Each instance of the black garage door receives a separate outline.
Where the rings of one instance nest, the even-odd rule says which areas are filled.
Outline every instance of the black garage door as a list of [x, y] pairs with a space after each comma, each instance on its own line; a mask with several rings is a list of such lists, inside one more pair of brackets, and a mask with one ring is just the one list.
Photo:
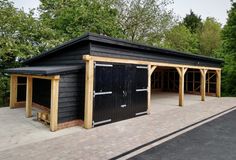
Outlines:
[[105, 63], [95, 63], [94, 80], [94, 97], [93, 124], [94, 126], [103, 124], [122, 120], [134, 117], [140, 115], [146, 114], [147, 108], [147, 91], [148, 75], [148, 71], [147, 66], [142, 65], [122, 64], [115, 63], [111, 64]]

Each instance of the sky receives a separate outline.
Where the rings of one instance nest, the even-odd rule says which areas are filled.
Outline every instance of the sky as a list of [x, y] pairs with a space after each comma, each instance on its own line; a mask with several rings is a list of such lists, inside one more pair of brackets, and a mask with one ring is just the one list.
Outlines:
[[[230, 0], [173, 0], [174, 2], [173, 4], [169, 5], [169, 7], [167, 8], [173, 9], [175, 14], [180, 17], [183, 17], [190, 12], [190, 10], [191, 8], [195, 14], [201, 15], [202, 19], [204, 19], [207, 17], [215, 17], [217, 21], [224, 25], [226, 23], [227, 17], [227, 10], [231, 9], [230, 8]], [[17, 8], [21, 8], [23, 7], [25, 11], [28, 11], [29, 9], [36, 8], [39, 6], [39, 0], [12, 0]]]

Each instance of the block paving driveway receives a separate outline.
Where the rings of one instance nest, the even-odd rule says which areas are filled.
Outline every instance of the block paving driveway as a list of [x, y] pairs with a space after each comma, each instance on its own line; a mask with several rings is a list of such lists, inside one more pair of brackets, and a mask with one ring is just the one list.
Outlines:
[[[140, 146], [174, 131], [231, 108], [236, 104], [236, 98], [230, 97], [219, 98], [213, 97], [207, 97], [205, 102], [200, 102], [200, 96], [192, 95], [185, 95], [185, 107], [178, 107], [178, 95], [173, 93], [164, 93], [152, 95], [152, 110], [151, 114], [102, 126], [87, 130], [80, 127], [75, 127], [58, 131], [53, 133], [45, 126], [31, 118], [28, 119], [24, 117], [24, 109], [10, 109], [6, 107], [0, 109], [0, 160], [10, 160], [14, 159], [19, 160], [25, 160], [32, 159], [37, 160], [48, 159], [53, 160], [86, 159], [84, 160], [109, 159]], [[128, 156], [121, 157], [121, 159], [131, 158]], [[133, 153], [129, 156], [134, 156], [140, 153]], [[145, 151], [145, 149], [141, 149], [140, 152]]]

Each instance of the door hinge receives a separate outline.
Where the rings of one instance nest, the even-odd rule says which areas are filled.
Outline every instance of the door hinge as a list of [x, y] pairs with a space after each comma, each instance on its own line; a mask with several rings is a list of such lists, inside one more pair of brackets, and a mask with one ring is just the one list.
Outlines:
[[93, 121], [92, 124], [93, 127], [97, 125], [98, 125], [110, 122], [113, 120], [109, 119], [106, 119], [108, 120], [99, 121], [97, 122]]
[[103, 67], [113, 67], [113, 65], [111, 64], [106, 64], [96, 63], [95, 61], [94, 66], [94, 67], [98, 67], [96, 66]]
[[148, 67], [146, 66], [136, 66], [136, 68], [141, 69], [148, 69]]
[[136, 89], [136, 92], [139, 92], [148, 91], [148, 89]]
[[93, 95], [94, 97], [100, 95], [105, 95], [112, 94], [112, 91], [102, 92], [95, 92], [94, 90]]
[[134, 114], [137, 116], [147, 114], [147, 111], [143, 112], [141, 112]]

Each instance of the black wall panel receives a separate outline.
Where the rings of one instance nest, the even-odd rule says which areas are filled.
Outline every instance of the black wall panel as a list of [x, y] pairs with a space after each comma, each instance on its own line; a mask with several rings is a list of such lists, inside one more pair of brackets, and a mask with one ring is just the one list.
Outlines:
[[207, 60], [199, 59], [191, 57], [186, 57], [179, 55], [175, 55], [167, 54], [159, 52], [150, 51], [139, 49], [132, 49], [124, 47], [114, 46], [116, 45], [110, 45], [102, 43], [96, 42], [92, 42], [91, 45], [90, 53], [93, 55], [108, 57], [124, 58], [140, 60], [146, 60], [151, 61], [162, 62], [180, 64], [184, 64], [200, 66], [204, 66], [219, 67], [219, 63], [215, 63]]
[[85, 84], [85, 69], [82, 69], [78, 71], [79, 72], [63, 75], [60, 76], [59, 91], [59, 102], [58, 115], [58, 119], [59, 123], [67, 122], [68, 121], [80, 119], [84, 120], [84, 104]]
[[23, 101], [27, 100], [26, 99], [26, 77], [17, 77], [18, 84], [17, 88], [18, 86], [17, 91], [17, 100], [18, 102]]
[[44, 106], [50, 108], [51, 91], [51, 81], [49, 80], [43, 79], [39, 79], [33, 78], [33, 102], [35, 102], [36, 103]]
[[71, 65], [77, 65], [83, 63], [82, 56], [85, 54], [89, 54], [89, 44], [87, 43], [82, 44], [78, 45], [71, 46], [70, 48], [63, 49], [59, 51], [55, 52], [55, 53], [42, 58], [42, 59], [37, 60], [31, 63], [30, 62], [30, 66], [46, 66]]

